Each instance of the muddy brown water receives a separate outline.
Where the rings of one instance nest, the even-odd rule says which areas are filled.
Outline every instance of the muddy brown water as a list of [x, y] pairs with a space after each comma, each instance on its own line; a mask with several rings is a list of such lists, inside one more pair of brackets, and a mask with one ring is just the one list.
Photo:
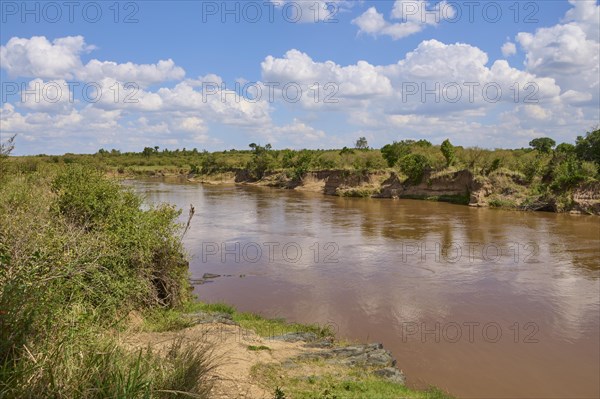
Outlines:
[[128, 182], [151, 203], [168, 202], [184, 209], [182, 222], [191, 203], [197, 211], [184, 242], [192, 257], [190, 269], [193, 278], [201, 278], [205, 272], [224, 276], [195, 288], [195, 292], [203, 301], [231, 303], [241, 310], [306, 323], [329, 325], [341, 337], [360, 341], [381, 342], [392, 351], [412, 388], [424, 388], [432, 384], [462, 398], [600, 398], [600, 217], [540, 213], [524, 213], [412, 200], [357, 199], [329, 197], [319, 194], [245, 186], [226, 185], [217, 186], [151, 181]]

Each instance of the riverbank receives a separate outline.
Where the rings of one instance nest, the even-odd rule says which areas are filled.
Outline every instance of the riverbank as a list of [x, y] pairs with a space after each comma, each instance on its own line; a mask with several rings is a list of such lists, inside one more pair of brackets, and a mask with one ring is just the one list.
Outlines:
[[85, 164], [119, 177], [185, 175], [196, 181], [248, 183], [293, 189], [319, 191], [329, 195], [360, 197], [409, 198], [445, 201], [480, 207], [494, 207], [522, 210], [600, 214], [600, 129], [578, 137], [574, 144], [562, 143], [558, 145], [550, 138], [531, 140], [530, 148], [510, 149], [489, 149], [455, 146], [447, 140], [437, 146], [426, 140], [401, 140], [385, 145], [380, 149], [370, 148], [364, 143], [356, 148], [300, 150], [274, 149], [269, 143], [264, 146], [251, 143], [248, 150], [234, 149], [214, 152], [146, 147], [139, 153], [100, 149], [96, 154], [66, 154], [59, 156], [38, 155], [8, 158], [7, 169], [23, 172], [31, 172], [48, 165]]
[[288, 323], [280, 319], [267, 319], [255, 314], [239, 312], [230, 306], [223, 304], [190, 303], [180, 310], [155, 312], [143, 318], [133, 315], [130, 329], [121, 339], [122, 345], [133, 351], [149, 348], [159, 353], [167, 353], [170, 342], [181, 340], [207, 346], [216, 365], [208, 377], [214, 382], [209, 398], [221, 399], [248, 398], [257, 399], [288, 398], [331, 398], [390, 399], [400, 397], [410, 399], [443, 399], [452, 397], [433, 387], [427, 391], [415, 391], [405, 386], [405, 377], [390, 352], [377, 343], [361, 344], [337, 340], [331, 327]]
[[496, 171], [487, 176], [474, 176], [470, 170], [447, 169], [440, 172], [426, 171], [420, 183], [412, 184], [393, 171], [358, 172], [346, 170], [327, 170], [308, 172], [300, 179], [292, 179], [284, 172], [267, 173], [262, 179], [254, 179], [247, 170], [240, 169], [234, 172], [205, 175], [152, 172], [145, 174], [146, 177], [178, 177], [186, 181], [204, 184], [246, 184], [304, 191], [318, 192], [327, 195], [346, 197], [403, 199], [414, 199], [447, 202], [475, 207], [486, 207], [525, 211], [538, 211], [594, 215], [600, 215], [600, 182], [595, 181], [583, 183], [561, 193], [554, 193], [550, 191], [540, 192], [525, 182], [521, 175], [505, 170]]

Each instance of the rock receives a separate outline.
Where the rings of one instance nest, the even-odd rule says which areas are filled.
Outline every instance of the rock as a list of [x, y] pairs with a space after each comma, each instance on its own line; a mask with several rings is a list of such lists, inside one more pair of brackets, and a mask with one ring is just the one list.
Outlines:
[[304, 345], [304, 347], [311, 348], [317, 348], [321, 349], [328, 348], [332, 348], [333, 346], [333, 338], [327, 338], [313, 342], [309, 342]]
[[274, 340], [279, 340], [287, 342], [296, 342], [300, 341], [309, 342], [316, 341], [317, 337], [316, 333], [308, 332], [291, 332], [293, 333], [288, 333], [278, 336], [271, 337]]
[[231, 314], [227, 313], [215, 313], [199, 312], [195, 312], [197, 313], [185, 314], [184, 313], [184, 317], [191, 318], [194, 324], [201, 324], [218, 323], [230, 325], [238, 325], [233, 319]]
[[220, 277], [221, 277], [221, 275], [209, 273], [204, 273], [202, 277], [204, 279], [214, 279]]
[[405, 385], [405, 376], [401, 371], [394, 367], [388, 367], [380, 369], [374, 371], [374, 374], [383, 378], [393, 383], [396, 383], [401, 385]]
[[327, 363], [357, 366], [386, 367], [391, 367], [395, 366], [396, 362], [389, 351], [384, 349], [381, 343], [375, 343], [364, 345], [354, 345], [330, 349], [317, 352], [304, 354], [300, 356], [303, 360], [327, 359]]

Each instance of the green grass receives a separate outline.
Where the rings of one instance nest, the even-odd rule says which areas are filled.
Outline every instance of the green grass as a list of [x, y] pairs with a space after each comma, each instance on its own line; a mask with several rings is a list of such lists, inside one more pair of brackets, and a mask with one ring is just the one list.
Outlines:
[[488, 200], [488, 205], [493, 208], [494, 208], [517, 209], [518, 205], [517, 204], [513, 199], [503, 198], [496, 196], [491, 196], [493, 197]]
[[296, 323], [290, 323], [282, 319], [269, 319], [256, 314], [243, 312], [237, 312], [233, 314], [233, 320], [239, 323], [242, 328], [248, 329], [253, 331], [260, 336], [265, 337], [272, 337], [295, 332], [315, 333], [317, 337], [322, 338], [332, 336], [333, 332], [329, 328], [316, 325], [308, 325]]
[[372, 370], [327, 364], [322, 361], [310, 361], [304, 363], [300, 362], [292, 367], [262, 363], [254, 366], [251, 371], [252, 376], [268, 391], [273, 392], [279, 391], [279, 397], [302, 399], [394, 399], [400, 398], [411, 399], [450, 399], [452, 397], [437, 389], [433, 388], [426, 391], [417, 391], [395, 383], [387, 381], [373, 374]]
[[330, 337], [334, 335], [330, 328], [316, 325], [304, 324], [288, 322], [284, 319], [278, 318], [267, 318], [257, 314], [248, 312], [240, 312], [230, 305], [222, 303], [189, 302], [180, 308], [172, 309], [158, 309], [146, 314], [145, 327], [146, 331], [170, 331], [182, 329], [190, 326], [190, 319], [184, 315], [198, 312], [215, 313], [225, 313], [231, 315], [232, 319], [243, 328], [254, 332], [261, 337], [272, 337], [295, 332], [308, 332], [313, 333], [319, 338]]
[[143, 330], [149, 332], [158, 332], [175, 331], [194, 326], [191, 319], [183, 317], [181, 310], [169, 309], [163, 309], [159, 308], [150, 310], [144, 313]]
[[355, 187], [357, 188], [338, 189], [336, 192], [337, 195], [343, 197], [365, 198], [369, 198], [375, 195], [380, 193], [380, 189], [376, 188], [367, 188]]
[[224, 313], [228, 314], [233, 315], [238, 312], [236, 310], [233, 306], [223, 303], [210, 303], [196, 302], [192, 303], [190, 302], [185, 309], [186, 312], [191, 313], [200, 311], [204, 312], [213, 313]]
[[176, 340], [170, 344], [166, 355], [158, 354], [149, 348], [133, 351], [124, 349], [110, 335], [100, 334], [90, 334], [85, 336], [73, 337], [56, 342], [47, 342], [41, 352], [39, 347], [33, 347], [30, 357], [14, 362], [0, 364], [0, 398], [68, 398], [72, 397], [93, 398], [171, 398], [178, 396], [173, 392], [185, 392], [191, 397], [207, 399], [212, 383], [207, 374], [215, 368], [209, 348]]

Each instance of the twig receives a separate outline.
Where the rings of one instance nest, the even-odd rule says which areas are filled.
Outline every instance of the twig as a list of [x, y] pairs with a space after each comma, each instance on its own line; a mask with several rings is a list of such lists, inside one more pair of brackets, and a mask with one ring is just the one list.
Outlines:
[[190, 205], [189, 214], [187, 223], [182, 235], [182, 239], [184, 237], [188, 230], [191, 224], [192, 219], [195, 213], [195, 209], [193, 205], [191, 203]]

